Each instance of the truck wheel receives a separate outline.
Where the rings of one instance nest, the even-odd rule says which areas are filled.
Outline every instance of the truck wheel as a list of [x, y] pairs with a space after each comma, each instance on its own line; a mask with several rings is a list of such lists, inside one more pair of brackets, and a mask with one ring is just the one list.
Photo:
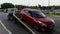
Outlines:
[[8, 16], [8, 20], [13, 21], [15, 19], [11, 16]]
[[10, 17], [11, 16], [8, 16], [8, 20], [11, 20]]
[[13, 21], [13, 17], [8, 16], [8, 20]]

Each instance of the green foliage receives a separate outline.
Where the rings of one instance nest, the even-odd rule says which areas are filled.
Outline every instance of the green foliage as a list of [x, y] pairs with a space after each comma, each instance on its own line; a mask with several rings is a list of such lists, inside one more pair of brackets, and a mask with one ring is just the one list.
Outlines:
[[40, 6], [42, 7], [38, 7], [44, 10], [51, 10], [52, 8], [56, 9], [60, 9], [60, 6]]
[[49, 14], [45, 13], [46, 16], [60, 16], [60, 13], [47, 13]]
[[31, 8], [36, 9], [34, 8], [38, 9], [39, 8], [43, 10], [49, 10], [53, 11], [55, 9], [60, 9], [60, 6], [40, 6], [42, 5], [34, 6], [29, 6], [21, 5], [17, 5], [19, 6], [15, 6], [19, 9], [27, 8]]
[[24, 8], [28, 8], [37, 9], [40, 7], [34, 6], [30, 6], [20, 5], [16, 5], [16, 8], [20, 9], [19, 10]]
[[14, 5], [11, 3], [3, 3], [2, 5], [1, 3], [1, 8], [4, 9], [10, 8], [14, 8]]

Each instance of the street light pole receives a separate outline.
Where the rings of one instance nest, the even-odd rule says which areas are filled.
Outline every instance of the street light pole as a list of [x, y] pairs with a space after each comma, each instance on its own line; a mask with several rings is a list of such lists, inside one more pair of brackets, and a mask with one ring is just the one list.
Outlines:
[[48, 7], [50, 4], [50, 0], [48, 0]]
[[50, 7], [50, 0], [48, 0], [48, 12], [50, 15], [49, 5]]

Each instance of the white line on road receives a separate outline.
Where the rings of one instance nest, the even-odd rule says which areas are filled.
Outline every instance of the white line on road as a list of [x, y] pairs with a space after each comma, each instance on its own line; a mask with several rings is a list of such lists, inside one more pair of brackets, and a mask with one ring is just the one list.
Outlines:
[[10, 34], [12, 34], [12, 32], [6, 28], [6, 27], [2, 22], [0, 19], [0, 23], [6, 31]]

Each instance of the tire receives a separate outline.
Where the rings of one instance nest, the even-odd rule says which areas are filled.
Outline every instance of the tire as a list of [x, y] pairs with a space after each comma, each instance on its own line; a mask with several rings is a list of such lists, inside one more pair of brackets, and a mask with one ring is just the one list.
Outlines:
[[38, 30], [38, 28], [36, 24], [34, 24], [33, 27], [34, 29]]
[[52, 29], [49, 30], [52, 32], [54, 31], [55, 24]]
[[49, 30], [54, 31], [54, 27], [51, 29]]
[[9, 21], [10, 20], [11, 20], [9, 16], [7, 16]]
[[13, 17], [12, 16], [8, 16], [8, 20], [13, 21]]

